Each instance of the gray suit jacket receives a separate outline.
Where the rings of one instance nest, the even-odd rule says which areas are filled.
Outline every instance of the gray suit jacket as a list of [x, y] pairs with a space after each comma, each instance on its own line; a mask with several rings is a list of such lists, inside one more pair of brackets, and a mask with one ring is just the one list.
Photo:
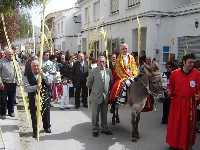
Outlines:
[[[105, 82], [104, 82], [100, 71], [101, 71], [99, 67], [98, 67], [94, 69], [90, 72], [90, 73], [87, 79], [87, 83], [86, 84], [88, 88], [92, 90], [90, 94], [89, 100], [92, 102], [94, 102], [98, 104], [100, 104], [104, 101], [108, 102], [108, 96], [111, 83], [112, 79], [112, 73], [110, 69], [106, 69], [105, 72], [106, 70], [105, 77]], [[105, 96], [103, 95], [104, 93], [105, 95]]]

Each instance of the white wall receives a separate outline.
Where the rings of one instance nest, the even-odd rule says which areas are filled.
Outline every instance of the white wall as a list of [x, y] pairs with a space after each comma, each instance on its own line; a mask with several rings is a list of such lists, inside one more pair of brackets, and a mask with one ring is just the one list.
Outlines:
[[[176, 17], [167, 17], [161, 18], [157, 17], [147, 18], [142, 18], [140, 19], [142, 26], [147, 28], [147, 32], [146, 49], [147, 56], [153, 57], [158, 56], [157, 57], [161, 63], [163, 58], [162, 56], [163, 54], [163, 46], [169, 46], [174, 54], [175, 53], [177, 57], [178, 50], [177, 41], [177, 37], [188, 36], [196, 36], [200, 35], [200, 27], [197, 29], [195, 29], [194, 24], [195, 20], [200, 21], [200, 13], [196, 14]], [[177, 12], [194, 8], [200, 8], [200, 4], [199, 0], [141, 0], [141, 5], [131, 8], [127, 8], [127, 0], [120, 0], [119, 9], [119, 14], [111, 15], [110, 12], [110, 0], [100, 0], [100, 19], [101, 19], [100, 23], [113, 21], [115, 20], [149, 11], [159, 11], [170, 12], [174, 11]], [[113, 39], [118, 38], [124, 38], [129, 47], [130, 50], [133, 50], [133, 43], [132, 30], [137, 28], [137, 20], [132, 20], [134, 21], [129, 21], [124, 23], [120, 23], [104, 27], [108, 34], [108, 37]], [[89, 0], [81, 4], [80, 10], [82, 17], [82, 24], [81, 29], [83, 30], [88, 28], [88, 24], [85, 23], [85, 8], [88, 7], [90, 14], [90, 22], [89, 27], [95, 27], [99, 23], [93, 20], [93, 3], [98, 0]], [[82, 37], [87, 37], [88, 35], [87, 31], [82, 34]], [[159, 53], [157, 56], [155, 52], [156, 49], [159, 49]], [[174, 45], [171, 43], [174, 38]], [[94, 30], [90, 32], [95, 32]]]
[[[55, 44], [54, 42], [55, 48], [60, 50], [65, 51], [69, 50], [77, 52], [78, 51], [77, 36], [79, 32], [80, 34], [81, 28], [81, 27], [79, 23], [75, 23], [73, 18], [75, 13], [79, 10], [77, 8], [73, 8], [68, 10], [67, 10], [60, 13], [61, 14], [57, 16], [54, 21], [55, 28], [56, 28], [54, 36], [55, 38]], [[58, 24], [62, 24], [60, 23], [63, 22], [63, 32], [58, 32]], [[61, 25], [60, 26], [61, 28]]]

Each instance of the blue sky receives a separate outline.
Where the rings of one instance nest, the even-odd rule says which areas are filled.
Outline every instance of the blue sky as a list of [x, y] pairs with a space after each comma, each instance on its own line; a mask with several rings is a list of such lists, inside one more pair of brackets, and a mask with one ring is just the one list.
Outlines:
[[[75, 3], [78, 0], [49, 0], [49, 1], [47, 5], [45, 14], [47, 14], [57, 11], [73, 7]], [[40, 15], [41, 9], [41, 7], [39, 6], [35, 7], [34, 6], [31, 10], [32, 20], [33, 18], [33, 24], [37, 26], [40, 26], [41, 14]]]

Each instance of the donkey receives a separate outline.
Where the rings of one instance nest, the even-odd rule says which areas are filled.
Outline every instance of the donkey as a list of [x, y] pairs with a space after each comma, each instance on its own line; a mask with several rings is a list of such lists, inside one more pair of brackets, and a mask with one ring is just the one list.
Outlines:
[[132, 132], [131, 137], [133, 142], [135, 142], [140, 138], [139, 135], [138, 127], [140, 119], [140, 114], [146, 104], [147, 98], [150, 94], [154, 97], [158, 97], [162, 95], [163, 90], [162, 85], [160, 72], [152, 70], [151, 68], [145, 65], [143, 67], [143, 72], [139, 74], [139, 76], [132, 82], [130, 86], [127, 90], [127, 101], [128, 103], [131, 107], [131, 114]]
[[[163, 94], [163, 89], [161, 79], [161, 75], [159, 71], [152, 68], [147, 65], [142, 65], [144, 66], [140, 67], [140, 74], [136, 77], [127, 90], [127, 101], [128, 103], [131, 107], [132, 113], [131, 111], [132, 122], [131, 120], [132, 126], [132, 141], [135, 142], [139, 139], [139, 134], [138, 127], [140, 119], [140, 114], [142, 110], [143, 110], [147, 100], [147, 96], [152, 95], [153, 97], [157, 97]], [[111, 111], [113, 114], [112, 120], [112, 124], [115, 125], [115, 123], [120, 123], [119, 115], [118, 110], [119, 106], [119, 102], [117, 101], [111, 105]]]

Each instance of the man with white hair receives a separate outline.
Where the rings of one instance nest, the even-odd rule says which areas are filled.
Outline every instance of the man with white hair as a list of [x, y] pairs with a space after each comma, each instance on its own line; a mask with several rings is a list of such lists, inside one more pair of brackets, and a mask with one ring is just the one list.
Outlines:
[[110, 69], [106, 68], [106, 60], [104, 56], [99, 56], [98, 61], [98, 67], [94, 68], [89, 75], [87, 79], [87, 83], [86, 84], [89, 89], [91, 89], [90, 99], [89, 97], [89, 99], [91, 103], [92, 113], [92, 120], [93, 132], [93, 136], [95, 137], [99, 136], [99, 129], [100, 131], [99, 124], [99, 114], [101, 117], [101, 125], [102, 129], [101, 131], [102, 133], [107, 135], [111, 135], [112, 133], [108, 128], [107, 119], [108, 101], [109, 91], [112, 79], [112, 74]]
[[44, 131], [47, 133], [51, 133], [51, 131], [50, 126], [51, 128], [50, 121], [50, 100], [49, 89], [47, 83], [42, 79], [41, 87], [39, 84], [38, 86], [38, 78], [41, 74], [43, 76], [41, 71], [39, 67], [39, 61], [37, 60], [33, 60], [31, 63], [31, 73], [27, 74], [24, 79], [24, 84], [25, 88], [28, 93], [29, 103], [30, 110], [32, 123], [33, 133], [33, 137], [36, 138], [37, 136], [37, 121], [36, 110], [37, 110], [35, 102], [36, 102], [35, 97], [38, 89], [41, 88], [42, 102], [42, 118]]
[[110, 103], [116, 102], [117, 98], [121, 97], [120, 101], [125, 103], [126, 95], [120, 95], [123, 91], [122, 87], [123, 88], [122, 84], [125, 83], [128, 87], [127, 83], [128, 84], [130, 85], [131, 79], [130, 82], [126, 79], [130, 79], [138, 75], [138, 70], [137, 65], [134, 58], [131, 54], [128, 53], [128, 45], [125, 43], [124, 43], [120, 45], [120, 54], [117, 58], [116, 63], [114, 69], [114, 71], [116, 75], [115, 83], [113, 84], [110, 95]]
[[6, 119], [6, 114], [8, 108], [8, 115], [12, 117], [15, 117], [14, 110], [14, 104], [16, 101], [16, 94], [17, 78], [16, 71], [13, 62], [14, 53], [13, 50], [7, 48], [5, 51], [5, 57], [0, 63], [0, 88], [2, 91], [3, 98], [2, 98], [0, 106], [0, 111], [1, 109], [0, 115], [1, 119]]

